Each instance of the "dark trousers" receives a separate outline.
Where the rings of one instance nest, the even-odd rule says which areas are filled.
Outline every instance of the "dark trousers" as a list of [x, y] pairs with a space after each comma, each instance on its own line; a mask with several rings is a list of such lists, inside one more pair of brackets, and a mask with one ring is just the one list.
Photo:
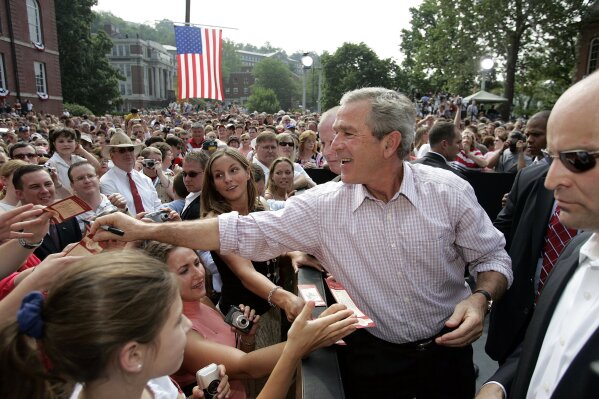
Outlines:
[[348, 345], [338, 349], [339, 361], [342, 372], [346, 398], [449, 399], [470, 399], [474, 397], [475, 389], [475, 379], [472, 355], [472, 347], [454, 348], [441, 347], [433, 343], [423, 348], [415, 348], [408, 345], [399, 345], [380, 340], [361, 328], [344, 339]]

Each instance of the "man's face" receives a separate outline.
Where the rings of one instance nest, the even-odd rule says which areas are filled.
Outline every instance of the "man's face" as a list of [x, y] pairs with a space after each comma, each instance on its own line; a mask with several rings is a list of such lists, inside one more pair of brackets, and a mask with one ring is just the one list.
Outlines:
[[16, 190], [17, 196], [23, 204], [31, 204], [47, 206], [53, 203], [55, 198], [55, 189], [54, 184], [48, 172], [44, 170], [34, 171], [36, 172], [27, 173], [21, 177], [22, 185], [22, 190]]
[[335, 136], [335, 133], [333, 129], [333, 122], [335, 121], [336, 113], [334, 113], [324, 121], [322, 121], [319, 127], [319, 133], [321, 141], [322, 147], [322, 152], [328, 164], [329, 168], [333, 173], [337, 174], [341, 174], [341, 167], [339, 159], [336, 152], [332, 148], [332, 142]]
[[456, 127], [452, 141], [448, 142], [448, 145], [446, 151], [445, 158], [449, 161], [454, 161], [461, 149], [461, 145], [462, 137], [460, 132]]
[[112, 148], [110, 153], [111, 159], [115, 166], [126, 172], [130, 172], [135, 165], [135, 155], [134, 146], [128, 147], [122, 147]]
[[204, 139], [204, 137], [205, 133], [203, 128], [193, 128], [192, 131], [192, 139], [197, 143], [201, 143]]
[[76, 195], [82, 198], [87, 198], [100, 193], [99, 179], [94, 168], [91, 165], [86, 164], [75, 167], [71, 171], [72, 183], [71, 185], [72, 189]]
[[274, 160], [277, 156], [277, 140], [272, 140], [270, 141], [265, 141], [261, 143], [256, 145], [256, 155], [259, 161], [266, 166], [269, 167]]
[[132, 137], [136, 138], [142, 141], [143, 141], [144, 137], [144, 130], [142, 126], [138, 124], [137, 124], [132, 127]]
[[[589, 93], [589, 89], [583, 86], [568, 92], [559, 99], [550, 116], [547, 128], [547, 150], [552, 154], [556, 155], [561, 151], [575, 150], [594, 151], [599, 151], [599, 116], [596, 112], [599, 106], [599, 85], [595, 76], [594, 83], [594, 93]], [[579, 173], [575, 173], [567, 169], [560, 159], [554, 159], [548, 172], [545, 183], [546, 188], [554, 191], [554, 196], [561, 210], [559, 219], [562, 223], [571, 228], [590, 230], [599, 233], [599, 168], [599, 164], [590, 170]]]
[[343, 183], [363, 184], [374, 190], [379, 182], [384, 150], [384, 140], [379, 140], [374, 137], [372, 130], [366, 123], [371, 107], [369, 101], [358, 101], [346, 104], [339, 109], [336, 119], [333, 125], [336, 135], [332, 143], [332, 148], [336, 153], [341, 165], [341, 175]]
[[183, 169], [183, 181], [185, 186], [190, 193], [196, 193], [202, 190], [204, 174], [204, 170], [198, 162], [192, 161], [184, 161], [182, 169]]
[[24, 129], [26, 130], [21, 131], [21, 129], [19, 129], [18, 134], [19, 140], [24, 141], [29, 141], [31, 136], [31, 132], [30, 132], [29, 128]]
[[13, 159], [18, 159], [30, 164], [38, 164], [38, 160], [39, 158], [34, 148], [30, 145], [23, 147], [14, 149], [13, 154]]
[[532, 156], [542, 156], [541, 150], [545, 149], [547, 145], [546, 132], [546, 126], [545, 121], [541, 118], [537, 117], [529, 120], [526, 126], [525, 133], [527, 140], [528, 147]]

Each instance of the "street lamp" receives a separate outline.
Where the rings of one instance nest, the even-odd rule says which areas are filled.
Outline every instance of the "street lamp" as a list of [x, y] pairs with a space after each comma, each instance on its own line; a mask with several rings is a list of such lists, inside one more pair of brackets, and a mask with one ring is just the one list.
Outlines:
[[313, 58], [307, 52], [302, 55], [301, 61], [303, 68], [303, 87], [302, 108], [302, 112], [306, 113], [305, 112], [306, 108], [306, 70], [310, 68], [312, 68], [311, 67], [313, 63]]
[[481, 60], [480, 65], [480, 66], [482, 70], [482, 74], [481, 72], [482, 77], [481, 90], [485, 91], [485, 82], [486, 84], [485, 78], [488, 72], [493, 69], [494, 65], [494, 59], [490, 57], [486, 57]]

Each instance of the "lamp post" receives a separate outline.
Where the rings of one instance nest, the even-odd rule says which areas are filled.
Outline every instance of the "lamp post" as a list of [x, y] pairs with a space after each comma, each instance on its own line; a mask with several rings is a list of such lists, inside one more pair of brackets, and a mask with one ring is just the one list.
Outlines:
[[303, 86], [302, 107], [302, 112], [305, 113], [306, 105], [306, 70], [310, 68], [312, 66], [313, 62], [313, 58], [307, 52], [302, 55], [301, 61], [303, 68]]
[[481, 90], [485, 91], [485, 83], [486, 83], [485, 79], [488, 72], [493, 69], [494, 65], [494, 60], [490, 57], [486, 57], [481, 60], [480, 65], [482, 71], [481, 74], [482, 81], [481, 86]]

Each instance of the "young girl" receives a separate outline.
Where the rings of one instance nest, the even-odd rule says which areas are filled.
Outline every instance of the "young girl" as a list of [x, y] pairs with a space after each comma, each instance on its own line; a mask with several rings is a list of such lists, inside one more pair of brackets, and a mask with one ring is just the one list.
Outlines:
[[76, 162], [87, 160], [95, 169], [99, 169], [100, 165], [97, 159], [83, 148], [80, 144], [75, 130], [68, 128], [61, 128], [51, 132], [49, 136], [51, 157], [45, 165], [56, 169], [58, 177], [59, 184], [57, 188], [63, 187], [70, 191], [70, 181], [67, 174], [70, 165]]
[[293, 164], [287, 157], [280, 157], [274, 160], [270, 168], [269, 176], [264, 196], [268, 200], [273, 200], [284, 201], [294, 194], [293, 185], [293, 179], [294, 175]]
[[[108, 252], [85, 258], [66, 268], [49, 288], [47, 298], [38, 291], [31, 292], [25, 296], [15, 321], [5, 326], [0, 332], [0, 355], [2, 359], [0, 396], [4, 398], [68, 398], [75, 399], [109, 397], [113, 399], [184, 399], [183, 395], [167, 376], [181, 366], [186, 339], [191, 323], [182, 313], [182, 307], [176, 279], [161, 262], [138, 253], [130, 252]], [[221, 369], [220, 399], [226, 397], [228, 390], [227, 379]], [[34, 271], [20, 284], [27, 284], [27, 280], [36, 276]]]

